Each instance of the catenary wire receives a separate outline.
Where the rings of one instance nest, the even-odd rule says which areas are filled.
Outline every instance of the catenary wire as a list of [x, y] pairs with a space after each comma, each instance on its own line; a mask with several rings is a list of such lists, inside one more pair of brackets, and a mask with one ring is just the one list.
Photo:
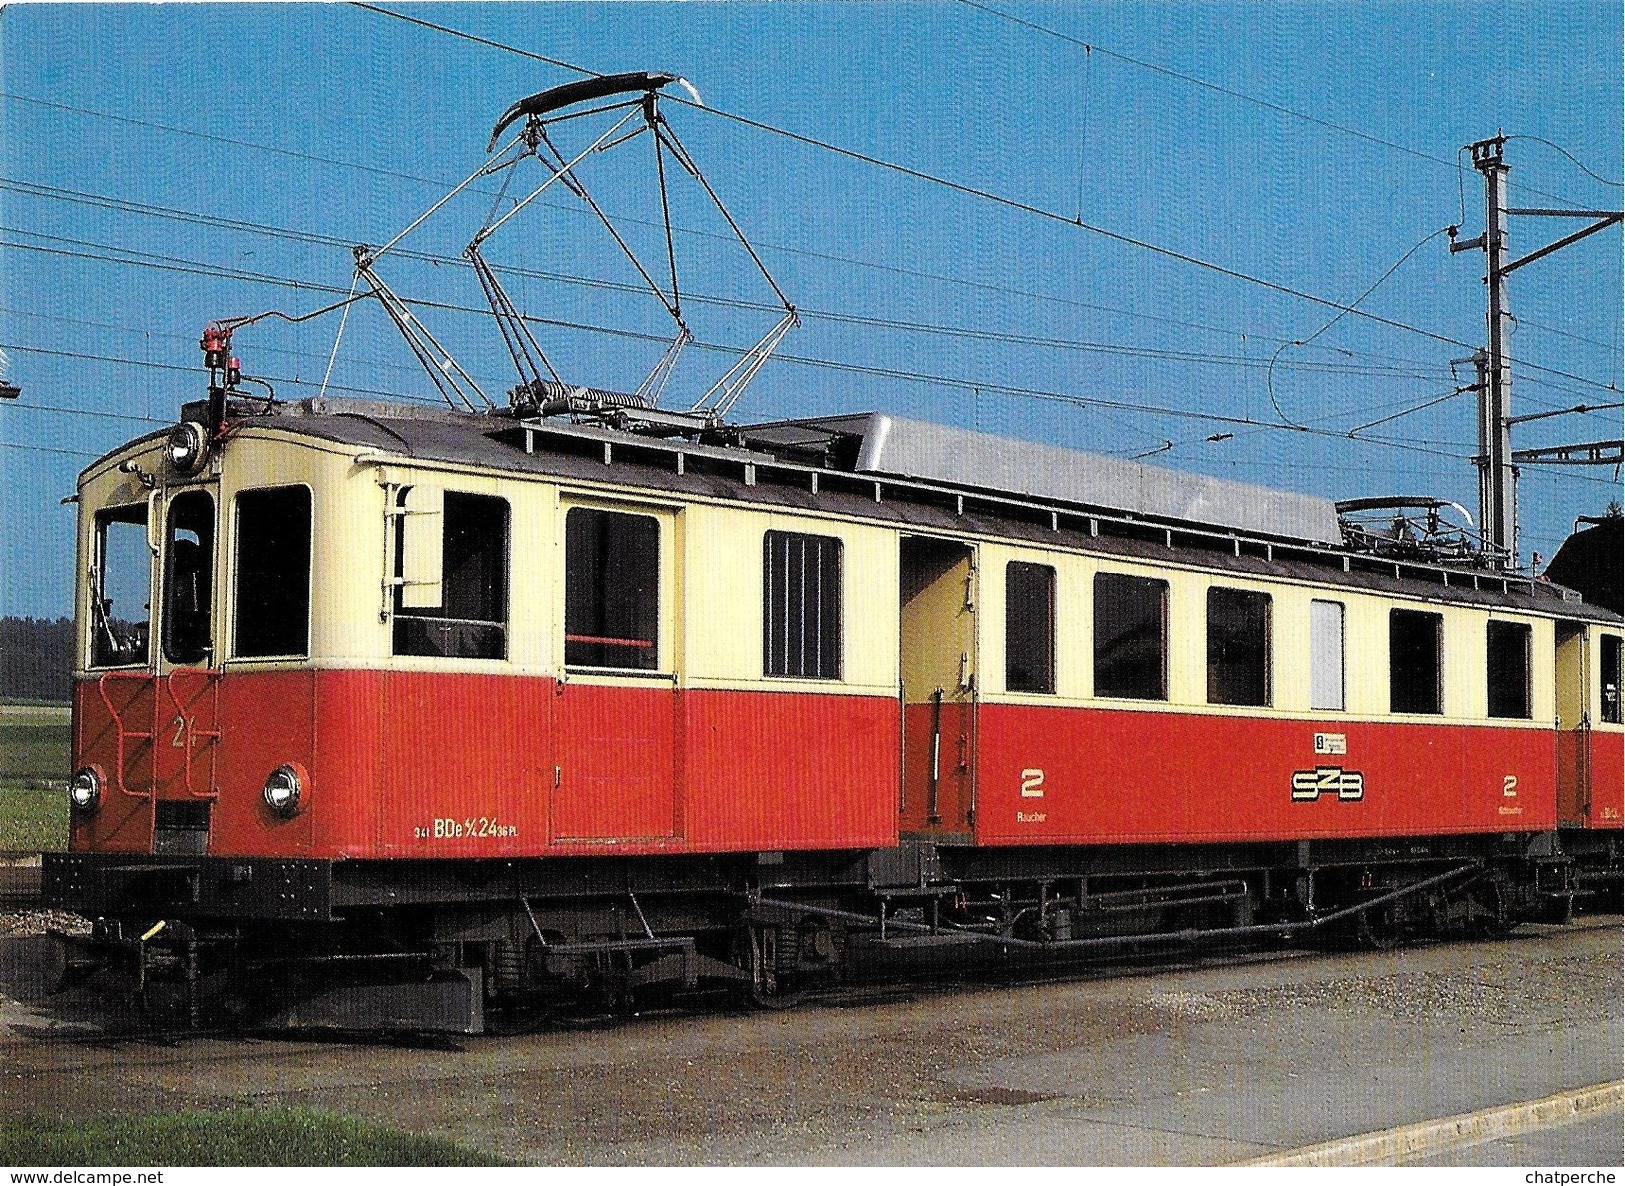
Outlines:
[[[258, 234], [326, 247], [349, 248], [349, 242], [339, 237], [212, 215], [0, 177], [0, 188], [47, 200], [77, 203], [108, 210]], [[1044, 300], [1233, 336], [1245, 340], [1252, 338], [1268, 342], [1288, 342], [1262, 333], [1220, 328], [1105, 306], [903, 269], [887, 269], [952, 283], [985, 288], [1026, 299]], [[493, 266], [498, 273], [638, 293], [645, 291], [640, 285], [509, 265]], [[931, 331], [957, 332], [953, 328], [804, 307], [797, 308], [805, 317]], [[1421, 367], [1434, 365], [1419, 360], [1336, 347], [1317, 348], [1351, 357], [1364, 357]], [[763, 311], [777, 311], [778, 305], [712, 296], [690, 297], [704, 303]], [[464, 258], [398, 248], [394, 254], [424, 261], [466, 266]], [[1029, 335], [1009, 335], [1009, 339], [1027, 344], [1065, 344], [1064, 340], [1035, 338]], [[823, 256], [836, 262], [861, 263], [836, 256]], [[1380, 367], [1371, 373], [1403, 373]], [[987, 335], [998, 331], [964, 331]], [[1432, 371], [1416, 377], [1433, 378]]]
[[[863, 259], [763, 242], [760, 247], [783, 253], [1036, 300], [1097, 310], [1242, 338], [1253, 336], [1269, 341], [1266, 335], [1138, 312], [925, 271], [882, 264]], [[240, 147], [348, 169], [440, 187], [450, 186], [453, 182], [338, 159], [297, 152], [255, 142], [226, 138], [195, 130], [140, 120], [92, 109], [51, 102], [1, 91], [0, 98], [62, 111]], [[39, 196], [72, 195], [114, 209], [134, 209], [148, 205], [10, 179], [5, 186], [22, 192], [53, 191]], [[734, 236], [675, 226], [677, 233], [735, 243]], [[576, 205], [542, 200], [539, 204], [584, 217], [586, 212]], [[617, 221], [652, 226], [659, 224], [611, 211]], [[222, 226], [233, 220], [219, 219]], [[150, 207], [155, 210], [171, 210], [163, 207]]]
[[[958, 193], [1096, 235], [1297, 299], [1353, 314], [1364, 319], [1464, 349], [1474, 349], [1471, 344], [1424, 328], [1343, 305], [1336, 301], [1156, 243], [1067, 216], [1023, 200], [973, 186], [715, 107], [698, 103], [670, 94], [665, 101], [891, 172], [936, 185]], [[403, 16], [388, 9], [351, 0], [356, 6], [444, 33], [477, 41], [483, 45], [532, 58], [532, 53], [507, 44], [470, 35], [450, 27]], [[1608, 389], [1607, 384], [1519, 359], [1524, 365]], [[572, 65], [575, 71], [596, 76], [596, 72]]]
[[[777, 354], [778, 361], [846, 372], [970, 390], [981, 390], [1041, 400], [1066, 403], [1083, 408], [1112, 409], [1136, 414], [1159, 415], [1265, 429], [1298, 431], [1314, 435], [1348, 439], [1343, 431], [1281, 425], [1253, 418], [1140, 403], [1131, 403], [942, 375], [790, 354]], [[147, 259], [127, 259], [35, 245], [0, 241], [0, 245], [116, 264], [270, 284], [302, 291], [344, 294], [343, 288], [234, 269], [229, 270], [125, 249], [108, 248]], [[554, 327], [664, 343], [662, 335], [526, 315], [526, 320]], [[1363, 436], [1361, 442], [1461, 459], [1471, 456], [1418, 446], [1414, 443]], [[414, 300], [409, 304], [440, 311], [486, 316], [486, 310], [434, 301]], [[699, 349], [734, 354], [742, 353], [739, 348], [696, 341]], [[368, 394], [390, 397], [394, 392], [350, 388]], [[297, 379], [271, 376], [279, 382], [298, 383]], [[21, 347], [39, 353], [72, 354]], [[164, 363], [165, 369], [190, 370]], [[159, 365], [127, 360], [134, 365]], [[110, 358], [98, 358], [102, 361], [122, 361]]]
[[[1100, 408], [1270, 429], [1281, 427], [1254, 419], [1168, 407], [1156, 407], [998, 383], [789, 354], [775, 355], [775, 359], [788, 363], [968, 391], [980, 390], [1091, 409]], [[0, 348], [45, 356], [193, 374], [196, 369], [176, 364], [66, 351], [6, 342]], [[1408, 452], [1460, 460], [1471, 458], [1469, 454], [1424, 447], [1409, 442], [1372, 437], [1356, 439], [1362, 444], [1372, 444]], [[400, 399], [398, 393], [331, 383], [333, 390]], [[315, 386], [289, 376], [265, 375], [273, 382], [290, 386]], [[1344, 439], [1344, 433], [1306, 428], [1295, 430], [1313, 435]], [[698, 348], [737, 354], [742, 350], [695, 341]], [[439, 401], [424, 398], [412, 401], [432, 404]], [[631, 335], [658, 340], [655, 335]], [[85, 411], [87, 415], [104, 415], [99, 412]]]
[[[1252, 336], [1266, 341], [1281, 342], [1290, 340], [1261, 333], [1207, 325], [1200, 323], [1079, 301], [1050, 294], [1038, 293], [912, 269], [879, 264], [869, 261], [767, 243], [767, 248], [789, 254], [814, 258], [966, 287], [1074, 307], [1091, 309], [1123, 316], [1169, 324], [1237, 337], [1244, 340]], [[350, 168], [381, 175], [398, 177], [438, 186], [446, 183], [434, 179], [323, 157], [319, 157], [239, 140], [234, 140], [192, 130], [131, 119], [106, 113], [0, 92], [0, 97], [101, 118], [117, 120], [185, 136], [194, 136], [258, 150], [279, 153], [344, 168]], [[38, 190], [54, 190], [56, 194], [70, 194], [116, 207], [139, 207], [147, 205], [98, 195], [86, 195], [25, 182], [10, 181], [9, 186], [25, 187], [23, 193]], [[1537, 368], [1608, 390], [1618, 390], [1615, 386], [1582, 376], [1575, 376], [1548, 368]], [[732, 242], [732, 237], [686, 228], [675, 228], [682, 233]], [[580, 213], [574, 206], [558, 205], [558, 209]], [[640, 223], [644, 220], [619, 215], [620, 220]], [[1449, 340], [1450, 344], [1470, 348], [1467, 344]], [[438, 29], [442, 27], [414, 20], [414, 22]], [[237, 220], [219, 219], [222, 226]], [[214, 218], [218, 216], [192, 215], [201, 219]], [[1361, 352], [1340, 351], [1344, 353], [1365, 354]], [[151, 207], [155, 210], [168, 210], [162, 207]], [[174, 212], [181, 216], [190, 212]], [[1392, 357], [1367, 354], [1371, 357]], [[526, 51], [514, 50], [518, 54]]]
[[1550, 147], [1566, 158], [1582, 172], [1601, 184], [1618, 189], [1625, 188], [1625, 184], [1605, 178], [1594, 172], [1569, 151], [1560, 145], [1543, 137], [1527, 134], [1508, 134], [1506, 140], [1529, 140]]
[[[0, 308], [0, 313], [40, 320], [111, 330], [115, 332], [179, 341], [193, 342], [193, 335], [146, 330], [99, 321], [56, 314]], [[1324, 424], [1343, 417], [1405, 409], [1398, 414], [1404, 415], [1421, 407], [1410, 401], [1390, 401], [1349, 409], [1344, 409], [1307, 420], [1310, 425]], [[258, 343], [254, 349], [259, 353], [320, 361], [323, 356], [314, 352], [296, 350]], [[417, 374], [421, 368], [404, 363], [368, 358], [362, 364], [371, 369], [387, 369]], [[1119, 422], [1125, 430], [1150, 436], [1142, 429]], [[1207, 438], [1203, 437], [1174, 443], [1180, 445]], [[79, 414], [100, 415], [95, 412], [72, 410]], [[293, 382], [300, 384], [308, 382], [295, 375]], [[46, 406], [34, 403], [22, 406], [41, 408]], [[388, 392], [368, 390], [376, 394], [393, 394]], [[107, 262], [122, 262], [109, 257]], [[474, 314], [482, 311], [470, 308]]]
[[1568, 331], [1521, 316], [1512, 316], [1516, 326], [1523, 326], [1609, 351], [1616, 354], [1625, 353], [1625, 347], [1618, 343], [1605, 342]]
[[1451, 228], [1442, 227], [1425, 236], [1407, 251], [1352, 302], [1348, 310], [1340, 311], [1305, 338], [1280, 346], [1270, 360], [1265, 379], [1270, 402], [1281, 422], [1291, 425], [1294, 423], [1282, 410], [1276, 396], [1273, 385], [1274, 371], [1281, 354], [1289, 345], [1294, 347], [1307, 345], [1329, 329], [1348, 312], [1352, 311], [1429, 241]]
[[[1112, 50], [973, 0], [956, 0], [961, 4], [1039, 33], [1106, 57], [1287, 116], [1422, 160], [1459, 171], [1459, 158], [1454, 162], [1388, 139], [1319, 117], [1164, 66]], [[1559, 200], [1567, 200], [1560, 195], [1536, 189], [1520, 183], [1513, 183], [1508, 187]]]
[[[344, 294], [345, 290], [334, 286], [211, 265], [80, 240], [31, 232], [19, 232], [32, 237], [97, 249], [91, 252], [76, 252], [18, 243], [1, 245], [100, 261], [217, 278], [224, 278], [271, 284], [303, 291]], [[534, 323], [572, 330], [613, 334], [651, 341], [665, 341], [662, 336], [581, 323], [528, 315], [526, 319]], [[413, 300], [420, 307], [485, 317], [486, 310], [444, 302]], [[112, 251], [139, 258], [128, 260], [95, 252]], [[730, 348], [707, 344], [703, 348], [725, 350]], [[1138, 405], [1127, 410], [1142, 410]], [[1143, 409], [1154, 414], [1155, 408]], [[1275, 425], [1281, 429], [1291, 425]]]
[[[1212, 365], [1257, 368], [1267, 364], [1261, 356], [1230, 355], [1111, 342], [1068, 339], [841, 312], [802, 306], [797, 308], [804, 318], [834, 323], [1059, 349]], [[337, 237], [244, 221], [66, 191], [36, 195], [52, 200], [79, 201], [102, 207], [104, 202], [125, 212], [218, 227], [322, 246], [341, 247], [345, 242]], [[1438, 371], [1415, 369], [1428, 365], [1416, 360], [1391, 359], [1410, 366], [1310, 361], [1288, 364], [1301, 370], [1411, 378], [1432, 381]], [[492, 267], [496, 272], [540, 280], [634, 293], [646, 291], [638, 285], [606, 279], [505, 265]], [[772, 311], [778, 308], [767, 303], [692, 293], [687, 298], [701, 304], [756, 311]], [[467, 267], [464, 258], [399, 248], [396, 254], [430, 263]], [[29, 193], [42, 187], [0, 179], [0, 188]], [[1333, 353], [1387, 360], [1390, 356], [1321, 347]], [[11, 233], [36, 234], [14, 229]]]

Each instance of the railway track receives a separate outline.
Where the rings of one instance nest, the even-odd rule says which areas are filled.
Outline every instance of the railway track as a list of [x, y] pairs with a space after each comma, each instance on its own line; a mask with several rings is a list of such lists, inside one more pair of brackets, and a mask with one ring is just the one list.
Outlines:
[[41, 903], [41, 870], [40, 853], [0, 852], [0, 910], [34, 907]]

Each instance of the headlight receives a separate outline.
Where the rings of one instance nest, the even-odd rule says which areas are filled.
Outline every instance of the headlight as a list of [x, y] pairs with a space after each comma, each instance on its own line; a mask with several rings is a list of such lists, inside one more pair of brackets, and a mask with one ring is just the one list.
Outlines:
[[169, 434], [166, 449], [168, 461], [175, 470], [184, 475], [192, 475], [200, 470], [207, 454], [208, 437], [205, 428], [196, 422], [182, 422], [174, 427]]
[[297, 765], [287, 764], [278, 767], [267, 778], [262, 793], [267, 807], [276, 814], [285, 818], [291, 818], [299, 811], [304, 787], [303, 771]]
[[75, 771], [68, 784], [68, 793], [72, 805], [81, 812], [88, 814], [93, 812], [98, 808], [102, 795], [103, 778], [96, 767], [86, 766]]

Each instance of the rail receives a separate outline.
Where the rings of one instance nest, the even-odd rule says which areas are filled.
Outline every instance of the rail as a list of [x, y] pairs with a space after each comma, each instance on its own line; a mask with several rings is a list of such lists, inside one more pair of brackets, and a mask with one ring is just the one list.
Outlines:
[[[0, 908], [24, 908], [38, 905], [42, 897], [42, 867], [37, 853], [0, 853]], [[35, 863], [22, 863], [30, 860]]]

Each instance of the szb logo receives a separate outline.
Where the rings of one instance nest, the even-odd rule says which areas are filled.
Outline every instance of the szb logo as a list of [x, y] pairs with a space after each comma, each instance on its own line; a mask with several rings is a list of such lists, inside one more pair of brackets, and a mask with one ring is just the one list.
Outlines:
[[1322, 794], [1335, 794], [1340, 801], [1359, 801], [1363, 799], [1364, 787], [1363, 773], [1356, 771], [1348, 771], [1336, 766], [1321, 766], [1309, 771], [1297, 771], [1292, 774], [1291, 797], [1294, 801], [1312, 802], [1318, 800]]

